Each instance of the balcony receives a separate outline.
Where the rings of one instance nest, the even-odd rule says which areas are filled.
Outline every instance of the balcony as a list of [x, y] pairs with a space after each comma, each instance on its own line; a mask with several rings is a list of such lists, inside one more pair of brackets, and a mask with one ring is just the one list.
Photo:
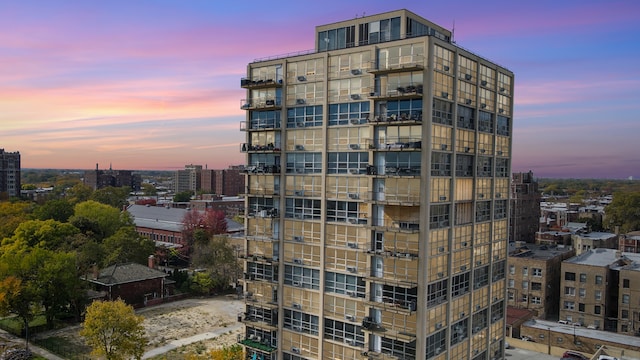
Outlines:
[[400, 219], [396, 220], [384, 218], [373, 218], [371, 225], [374, 227], [380, 228], [387, 231], [396, 231], [414, 233], [418, 233], [420, 230], [420, 224], [419, 220]]
[[283, 83], [283, 79], [261, 79], [255, 78], [251, 79], [247, 78], [241, 78], [241, 87], [245, 89], [254, 89], [273, 88], [277, 88], [282, 87]]
[[262, 339], [258, 337], [250, 335], [250, 336], [246, 337], [243, 335], [239, 334], [237, 338], [237, 342], [253, 350], [256, 350], [263, 353], [269, 354], [269, 357], [264, 359], [271, 359], [270, 354], [271, 354], [277, 351], [277, 348], [272, 346], [271, 342], [267, 339]]
[[253, 110], [276, 109], [280, 109], [282, 105], [281, 98], [279, 97], [262, 97], [258, 98], [246, 99], [241, 99], [241, 104], [240, 108], [243, 110]]
[[244, 166], [246, 167], [242, 170], [244, 173], [251, 174], [279, 174], [280, 172], [280, 165], [265, 165], [261, 164], [263, 165], [252, 165]]
[[409, 83], [411, 84], [402, 85], [395, 87], [388, 87], [383, 89], [375, 90], [369, 93], [368, 98], [374, 100], [388, 100], [411, 99], [418, 99], [422, 98], [424, 89], [422, 84], [413, 84]]
[[425, 59], [423, 55], [405, 55], [384, 59], [387, 61], [370, 61], [367, 72], [375, 74], [381, 74], [401, 72], [424, 70], [424, 63]]
[[389, 112], [384, 114], [375, 114], [373, 118], [368, 121], [373, 124], [380, 123], [392, 123], [396, 124], [409, 123], [411, 124], [422, 121], [422, 111], [411, 111], [407, 112], [401, 112], [397, 113], [393, 112]]
[[276, 331], [278, 326], [277, 313], [274, 317], [270, 310], [262, 315], [257, 313], [250, 313], [246, 312], [238, 314], [238, 320], [252, 327], [256, 327], [265, 330], [272, 331]]
[[248, 216], [254, 218], [278, 218], [279, 216], [279, 212], [277, 208], [261, 208], [254, 211], [248, 212]]
[[255, 144], [241, 143], [240, 146], [240, 151], [244, 153], [257, 153], [276, 152], [280, 152], [280, 144], [275, 144], [271, 143], [267, 144], [259, 144], [253, 145]]
[[279, 119], [259, 119], [257, 120], [251, 120], [250, 122], [244, 121], [240, 121], [240, 131], [258, 131], [277, 130], [281, 129], [281, 123]]
[[408, 137], [404, 136], [402, 137], [387, 137], [383, 139], [378, 139], [374, 140], [370, 147], [373, 147], [374, 150], [385, 151], [420, 151], [422, 147], [422, 137]]
[[410, 299], [406, 297], [404, 298], [396, 298], [384, 296], [379, 300], [375, 300], [367, 296], [368, 300], [367, 301], [367, 305], [377, 309], [388, 311], [396, 313], [406, 314], [410, 314], [417, 311], [417, 297]]
[[384, 192], [377, 191], [373, 191], [369, 192], [367, 200], [374, 203], [379, 204], [389, 205], [404, 206], [419, 206], [421, 197], [419, 193], [401, 193], [407, 190], [405, 189], [385, 189]]

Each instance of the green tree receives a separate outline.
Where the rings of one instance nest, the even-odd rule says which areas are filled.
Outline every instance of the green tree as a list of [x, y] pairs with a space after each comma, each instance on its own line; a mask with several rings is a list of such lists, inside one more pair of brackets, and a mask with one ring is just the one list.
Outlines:
[[71, 204], [75, 204], [83, 202], [89, 200], [94, 190], [89, 186], [85, 185], [81, 183], [78, 183], [69, 188], [66, 190], [65, 195], [67, 199]]
[[90, 199], [97, 201], [103, 204], [109, 205], [118, 209], [121, 209], [128, 204], [127, 199], [132, 188], [124, 186], [125, 187], [107, 187], [99, 189], [93, 192]]
[[173, 200], [175, 202], [188, 202], [191, 200], [191, 196], [194, 194], [190, 191], [186, 191], [182, 192], [179, 192], [174, 195]]
[[215, 285], [213, 280], [209, 273], [203, 272], [195, 272], [191, 279], [190, 290], [197, 294], [202, 294], [200, 295], [208, 294], [213, 289]]
[[32, 204], [28, 202], [0, 202], [0, 240], [7, 237], [11, 237], [16, 229], [21, 223], [30, 219], [32, 210]]
[[155, 196], [159, 193], [158, 192], [155, 186], [149, 183], [142, 183], [141, 188], [142, 186], [143, 194], [146, 196]]
[[605, 208], [605, 218], [603, 222], [603, 226], [611, 231], [615, 231], [618, 226], [621, 233], [627, 233], [633, 231], [640, 230], [640, 191], [637, 192], [618, 192], [614, 194], [612, 202]]
[[34, 247], [38, 247], [46, 249], [58, 249], [64, 247], [65, 243], [71, 238], [79, 232], [77, 228], [70, 224], [49, 219], [51, 220], [29, 220], [22, 223], [14, 230], [14, 235], [10, 238], [5, 238], [2, 242], [2, 248], [4, 252], [9, 248], [19, 248], [26, 249]]
[[228, 241], [228, 237], [219, 235], [212, 238], [206, 244], [196, 243], [192, 257], [192, 262], [193, 266], [210, 269], [209, 274], [212, 281], [213, 288], [220, 289], [224, 289], [232, 283], [236, 281], [240, 270], [235, 251], [231, 244]]
[[73, 206], [70, 202], [65, 199], [52, 199], [47, 201], [42, 205], [36, 207], [33, 213], [36, 218], [42, 220], [46, 220], [51, 219], [56, 220], [62, 222], [67, 222], [69, 218], [73, 215], [74, 211]]
[[136, 359], [141, 359], [148, 341], [145, 337], [145, 331], [142, 325], [143, 317], [136, 315], [133, 308], [120, 299], [116, 301], [96, 301], [87, 307], [86, 316], [79, 335], [84, 337], [87, 344], [92, 347], [92, 356], [105, 356], [107, 360], [124, 360], [132, 356]]
[[74, 210], [74, 215], [68, 220], [74, 225], [84, 232], [88, 229], [93, 232], [95, 237], [100, 241], [116, 233], [119, 228], [133, 224], [132, 220], [126, 212], [122, 212], [117, 208], [97, 202], [98, 201], [90, 200], [75, 205]]
[[149, 255], [155, 254], [155, 242], [138, 234], [133, 226], [127, 226], [117, 230], [115, 234], [104, 240], [103, 245], [106, 256], [102, 266], [108, 266], [116, 263], [135, 262], [141, 264], [146, 265], [148, 260]]

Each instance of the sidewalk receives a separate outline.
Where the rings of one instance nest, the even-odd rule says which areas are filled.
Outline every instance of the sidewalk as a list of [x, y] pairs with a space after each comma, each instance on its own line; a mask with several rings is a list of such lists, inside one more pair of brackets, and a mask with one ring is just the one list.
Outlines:
[[241, 323], [234, 323], [232, 325], [214, 330], [209, 332], [198, 334], [190, 337], [179, 339], [172, 341], [165, 345], [148, 351], [143, 355], [142, 359], [146, 359], [163, 354], [167, 352], [178, 348], [182, 346], [197, 342], [214, 338], [219, 336], [225, 333], [234, 331], [245, 326]]

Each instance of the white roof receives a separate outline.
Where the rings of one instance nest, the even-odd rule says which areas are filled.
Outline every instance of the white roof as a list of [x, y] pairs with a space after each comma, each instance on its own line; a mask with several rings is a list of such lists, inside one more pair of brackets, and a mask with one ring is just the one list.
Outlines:
[[640, 347], [640, 337], [626, 335], [605, 331], [590, 329], [586, 327], [567, 324], [561, 324], [557, 322], [541, 320], [536, 319], [528, 321], [523, 324], [526, 326], [543, 330], [549, 330], [570, 335], [574, 334], [578, 337], [582, 337], [596, 339], [600, 339], [615, 343], [631, 345], [636, 347]]

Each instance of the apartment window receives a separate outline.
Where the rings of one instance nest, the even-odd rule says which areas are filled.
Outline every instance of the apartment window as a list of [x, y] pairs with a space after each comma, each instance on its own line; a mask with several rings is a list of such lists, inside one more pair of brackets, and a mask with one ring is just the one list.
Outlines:
[[467, 337], [468, 327], [468, 318], [463, 319], [457, 322], [452, 325], [451, 337], [450, 342], [451, 340], [451, 345], [453, 345], [463, 340]]
[[506, 260], [500, 260], [502, 261], [498, 261], [493, 264], [492, 275], [492, 281], [495, 282], [505, 278], [506, 262]]
[[366, 123], [370, 116], [370, 103], [368, 102], [342, 103], [329, 105], [329, 116], [328, 126], [343, 125], [349, 125], [353, 122], [362, 123]]
[[601, 314], [601, 306], [597, 305], [595, 305], [594, 308], [594, 314], [598, 315]]
[[327, 292], [340, 294], [355, 293], [357, 297], [364, 298], [365, 296], [366, 288], [364, 280], [361, 278], [353, 275], [349, 275], [331, 272], [326, 272], [325, 281], [325, 291]]
[[493, 116], [491, 113], [483, 111], [479, 111], [478, 127], [478, 131], [490, 133], [493, 133]]
[[479, 156], [478, 158], [477, 169], [477, 176], [482, 177], [492, 177], [493, 175], [493, 158], [491, 157], [483, 156]]
[[459, 105], [458, 104], [457, 110], [458, 108], [458, 116], [457, 127], [471, 130], [475, 129], [475, 110], [471, 108]]
[[487, 310], [486, 308], [472, 315], [472, 333], [476, 333], [487, 327], [487, 316], [488, 308]]
[[471, 273], [467, 272], [462, 274], [456, 275], [452, 277], [452, 297], [456, 297], [464, 294], [469, 292], [469, 282], [470, 274]]
[[565, 272], [565, 280], [570, 281], [575, 281], [576, 275], [575, 277], [575, 273], [571, 272]]
[[578, 306], [578, 311], [581, 312], [585, 312], [585, 304], [583, 303], [579, 303]]
[[447, 339], [446, 328], [431, 335], [427, 338], [426, 354], [426, 358], [428, 359], [432, 358], [446, 350]]
[[625, 309], [621, 310], [621, 318], [624, 319], [628, 319], [629, 317], [629, 310], [623, 310]]
[[508, 279], [508, 287], [511, 288], [515, 288], [515, 280], [513, 279]]
[[528, 298], [529, 298], [528, 294], [523, 294], [521, 298], [521, 302], [526, 303], [528, 303]]
[[531, 290], [537, 291], [541, 291], [542, 289], [542, 284], [538, 282], [532, 282], [531, 285]]
[[575, 296], [575, 288], [573, 287], [565, 287], [565, 293], [564, 291], [565, 296]]
[[[594, 292], [594, 296], [596, 301], [601, 301], [602, 299], [602, 291], [600, 290], [595, 290]], [[623, 297], [624, 299], [624, 294]], [[628, 298], [628, 295], [627, 296]]]
[[523, 290], [527, 290], [529, 287], [529, 282], [527, 281], [522, 281], [522, 288]]
[[295, 128], [314, 127], [323, 125], [322, 116], [323, 116], [322, 105], [316, 106], [303, 106], [299, 107], [291, 108], [287, 110], [287, 128]]
[[509, 265], [509, 273], [510, 275], [514, 275], [515, 273], [515, 265]]
[[[408, 100], [387, 101], [387, 114], [386, 112], [387, 119], [417, 120], [422, 120], [422, 112], [423, 104], [421, 99], [412, 99]], [[414, 79], [412, 80], [422, 83], [422, 74], [421, 72], [419, 78], [415, 78], [415, 73], [413, 73]], [[401, 87], [407, 84], [404, 83], [397, 83]], [[418, 91], [422, 91], [422, 86], [420, 83]], [[402, 78], [397, 80], [402, 82], [406, 79]], [[390, 77], [388, 81], [393, 81]]]
[[509, 118], [504, 116], [498, 115], [497, 118], [497, 134], [500, 135], [509, 136], [510, 134], [510, 120]]
[[365, 337], [361, 327], [354, 324], [325, 318], [324, 325], [325, 325], [324, 332], [324, 338], [341, 342], [349, 341], [350, 345], [363, 347], [364, 343]]
[[400, 17], [393, 17], [395, 18], [381, 20], [359, 25], [359, 44], [364, 45], [385, 42], [400, 39], [400, 29], [401, 25]]
[[461, 177], [473, 177], [474, 160], [474, 156], [472, 155], [460, 154], [456, 154], [456, 170], [455, 175]]
[[284, 282], [286, 285], [290, 285], [298, 287], [316, 290], [320, 290], [320, 277], [319, 270], [306, 268], [298, 266], [285, 265], [285, 278]]
[[507, 291], [507, 297], [509, 301], [513, 301], [515, 300], [515, 296], [514, 292], [509, 291], [508, 293]]
[[532, 275], [535, 277], [542, 277], [542, 269], [540, 268], [532, 268]]
[[326, 31], [318, 32], [318, 50], [323, 51], [334, 50], [348, 48], [355, 46], [355, 25], [350, 25], [352, 26], [343, 27]]
[[400, 340], [391, 339], [391, 338], [382, 337], [381, 342], [381, 348], [383, 353], [388, 354], [397, 354], [402, 358], [411, 359], [415, 359], [416, 351], [416, 341], [408, 342], [404, 342]]
[[359, 202], [337, 201], [327, 201], [327, 221], [347, 222], [348, 221], [356, 224], [360, 222], [359, 213]]
[[314, 335], [318, 335], [318, 316], [307, 314], [302, 312], [285, 309], [284, 314], [284, 327], [298, 332], [303, 332], [308, 333]]
[[391, 151], [385, 153], [385, 173], [390, 173], [401, 176], [405, 175], [412, 176], [420, 174], [421, 166], [421, 153], [414, 151], [409, 152], [405, 151]]
[[285, 218], [308, 219], [317, 220], [321, 219], [321, 200], [305, 199], [295, 198], [297, 199], [287, 198], [286, 201]]
[[268, 264], [264, 264], [251, 262], [247, 262], [247, 273], [252, 279], [272, 281], [275, 280], [277, 281], [277, 270], [274, 274], [273, 266]]
[[477, 288], [487, 285], [488, 285], [489, 281], [489, 265], [481, 267], [475, 269], [474, 272], [474, 287]]
[[310, 153], [288, 153], [286, 161], [286, 173], [320, 173], [322, 170], [322, 154], [309, 152]]
[[476, 222], [490, 221], [491, 217], [491, 202], [489, 201], [478, 201], [476, 204]]
[[439, 205], [430, 205], [430, 229], [435, 229], [442, 228], [450, 226], [450, 204], [441, 204]]
[[629, 304], [630, 296], [627, 294], [623, 294], [622, 297], [622, 304]]
[[496, 177], [509, 177], [508, 160], [509, 159], [503, 158], [497, 158], [495, 159], [496, 167]]
[[252, 111], [250, 117], [250, 124], [249, 129], [277, 129], [281, 127], [281, 111]]
[[580, 288], [579, 291], [579, 296], [582, 298], [586, 297], [586, 289], [584, 288]]
[[596, 275], [595, 278], [595, 284], [600, 285], [603, 283], [603, 277], [600, 275]]
[[432, 119], [433, 123], [437, 123], [447, 125], [452, 125], [452, 113], [453, 115], [452, 106], [453, 104], [447, 101], [440, 100], [434, 98], [433, 101]]
[[357, 174], [364, 173], [369, 162], [368, 152], [330, 152], [328, 156], [327, 173], [334, 174], [342, 174], [353, 173]]
[[503, 301], [499, 301], [491, 306], [491, 323], [495, 323], [496, 322], [504, 317], [504, 303]]
[[522, 270], [522, 275], [524, 276], [528, 276], [528, 267], [523, 267]]
[[562, 307], [566, 310], [574, 310], [575, 308], [575, 302], [571, 301], [564, 301], [564, 307]]
[[541, 303], [541, 298], [538, 296], [532, 296], [530, 304], [531, 302], [531, 304], [540, 305]]
[[623, 279], [623, 288], [630, 288], [630, 279]]
[[431, 176], [451, 176], [451, 154], [449, 153], [432, 152], [431, 161]]
[[587, 275], [583, 273], [582, 273], [578, 276], [580, 276], [580, 282], [582, 283], [586, 283], [587, 279]]
[[494, 204], [494, 219], [503, 219], [507, 217], [507, 200], [496, 200]]
[[428, 285], [427, 300], [427, 307], [431, 307], [447, 301], [448, 284], [448, 280], [446, 279], [439, 281]]

